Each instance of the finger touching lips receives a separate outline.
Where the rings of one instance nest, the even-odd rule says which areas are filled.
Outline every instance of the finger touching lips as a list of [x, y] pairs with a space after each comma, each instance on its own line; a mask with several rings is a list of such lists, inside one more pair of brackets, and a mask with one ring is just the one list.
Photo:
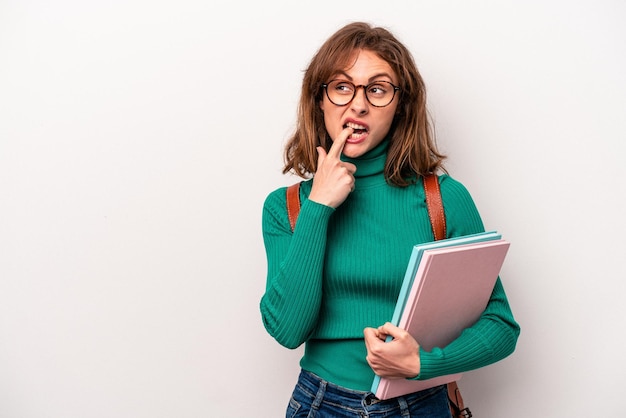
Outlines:
[[341, 131], [339, 135], [335, 138], [331, 147], [327, 155], [339, 158], [342, 151], [349, 136], [353, 133], [353, 128], [347, 127]]

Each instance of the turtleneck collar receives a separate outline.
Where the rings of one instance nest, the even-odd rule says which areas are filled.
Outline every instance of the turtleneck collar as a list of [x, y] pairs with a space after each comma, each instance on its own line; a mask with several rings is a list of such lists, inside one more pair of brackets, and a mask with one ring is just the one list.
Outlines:
[[369, 184], [372, 181], [378, 182], [375, 179], [382, 179], [384, 182], [384, 169], [387, 157], [387, 153], [389, 145], [389, 140], [387, 137], [377, 146], [360, 157], [354, 158], [349, 158], [342, 154], [341, 159], [346, 162], [349, 162], [355, 165], [357, 169], [354, 175], [356, 180], [357, 186], [365, 182]]

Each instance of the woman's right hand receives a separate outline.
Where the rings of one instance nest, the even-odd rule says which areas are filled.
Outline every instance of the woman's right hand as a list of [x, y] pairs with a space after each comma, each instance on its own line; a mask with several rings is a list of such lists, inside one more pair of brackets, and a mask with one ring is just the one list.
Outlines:
[[312, 189], [309, 195], [309, 200], [335, 208], [342, 204], [348, 196], [354, 189], [356, 166], [353, 164], [341, 161], [340, 156], [347, 139], [353, 132], [353, 128], [345, 128], [337, 137], [334, 141], [328, 153], [321, 147], [317, 147], [318, 155], [317, 169], [313, 179]]

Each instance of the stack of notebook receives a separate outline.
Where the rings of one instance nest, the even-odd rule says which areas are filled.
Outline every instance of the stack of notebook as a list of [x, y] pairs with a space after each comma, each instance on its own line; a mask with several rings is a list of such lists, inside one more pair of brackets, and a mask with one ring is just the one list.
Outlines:
[[[414, 246], [408, 265], [391, 323], [408, 331], [427, 352], [436, 347], [444, 347], [458, 337], [464, 329], [474, 324], [485, 309], [500, 271], [510, 244], [494, 231], [441, 240]], [[444, 384], [460, 379], [461, 374], [453, 374], [426, 380], [389, 379], [376, 376], [373, 382], [371, 391], [380, 399], [386, 399]]]

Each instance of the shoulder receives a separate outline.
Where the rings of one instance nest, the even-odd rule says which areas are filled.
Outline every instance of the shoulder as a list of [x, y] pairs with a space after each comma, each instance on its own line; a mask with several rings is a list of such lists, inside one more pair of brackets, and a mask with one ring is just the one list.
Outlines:
[[286, 203], [286, 194], [288, 186], [284, 186], [277, 188], [269, 193], [266, 197], [263, 204], [264, 211], [271, 210], [269, 211], [274, 211], [275, 209], [284, 207]]
[[484, 231], [484, 226], [480, 214], [470, 193], [464, 184], [449, 175], [445, 174], [440, 176], [440, 186], [443, 204], [447, 222], [449, 236], [460, 236]]
[[[318, 204], [310, 205], [307, 198], [310, 192], [312, 185], [312, 181], [308, 180], [294, 182], [292, 185], [280, 187], [270, 192], [266, 197], [263, 205], [262, 220], [263, 231], [267, 233], [271, 231], [283, 233], [292, 230], [290, 220], [289, 210], [287, 202], [287, 197], [288, 189], [294, 185], [299, 185], [300, 206], [305, 213], [308, 207], [310, 211], [311, 206], [327, 207]], [[294, 206], [290, 209], [296, 209]]]
[[287, 197], [287, 191], [290, 186], [299, 184], [299, 189], [300, 201], [303, 202], [309, 195], [311, 188], [311, 180], [305, 180], [303, 181], [294, 181], [294, 183], [290, 185], [280, 187], [270, 192], [266, 197], [263, 204], [263, 209], [265, 213], [271, 213], [277, 216], [281, 217], [286, 213]]
[[312, 180], [308, 179], [309, 180], [305, 180], [295, 181], [289, 185], [280, 187], [270, 192], [266, 197], [264, 202], [264, 206], [272, 206], [279, 205], [283, 206], [286, 202], [286, 197], [288, 188], [292, 186], [299, 185], [299, 191], [301, 200], [307, 198], [311, 190], [312, 184]]
[[266, 234], [269, 232], [275, 233], [278, 231], [286, 231], [289, 226], [286, 207], [286, 194], [287, 186], [283, 186], [271, 191], [266, 197], [263, 204], [262, 217], [262, 225], [263, 233]]
[[457, 179], [448, 174], [443, 174], [439, 175], [439, 182], [443, 190], [444, 187], [450, 189], [466, 189], [466, 187]]
[[473, 202], [473, 200], [470, 193], [463, 183], [454, 178], [447, 174], [443, 174], [439, 176], [440, 187], [444, 203], [451, 200], [454, 201], [468, 201]]

